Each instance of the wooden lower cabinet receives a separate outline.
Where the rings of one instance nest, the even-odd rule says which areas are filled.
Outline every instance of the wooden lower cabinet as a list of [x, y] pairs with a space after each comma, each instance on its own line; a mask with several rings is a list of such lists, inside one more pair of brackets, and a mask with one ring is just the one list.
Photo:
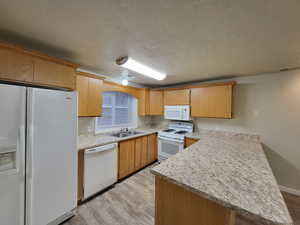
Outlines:
[[[153, 162], [157, 160], [157, 134], [153, 134], [144, 136], [123, 141], [119, 142], [118, 157], [118, 180], [122, 179], [139, 170]], [[84, 155], [85, 150], [78, 151], [78, 194], [77, 198], [78, 202], [82, 201], [84, 198], [84, 167], [85, 153]]]
[[84, 150], [78, 152], [78, 192], [77, 201], [82, 201], [84, 197], [84, 154]]
[[152, 134], [148, 136], [148, 163], [150, 163], [157, 160], [158, 156], [157, 147], [157, 134]]
[[185, 140], [185, 146], [184, 144], [185, 148], [186, 148], [198, 141], [199, 141], [199, 139], [191, 138], [186, 137]]
[[119, 143], [118, 164], [119, 164], [118, 173], [118, 178], [121, 179], [129, 175], [135, 171], [135, 139], [131, 139], [129, 140], [123, 141]]
[[118, 173], [118, 179], [122, 179], [131, 174], [151, 163], [157, 160], [157, 134], [153, 134], [140, 137], [120, 142], [119, 145], [118, 166], [119, 164]]
[[143, 137], [135, 139], [135, 169], [136, 171], [142, 168], [146, 165], [147, 165], [148, 161], [148, 137], [146, 136]]
[[155, 225], [235, 225], [235, 212], [218, 204], [202, 197], [173, 183], [170, 182], [156, 175], [155, 180]]

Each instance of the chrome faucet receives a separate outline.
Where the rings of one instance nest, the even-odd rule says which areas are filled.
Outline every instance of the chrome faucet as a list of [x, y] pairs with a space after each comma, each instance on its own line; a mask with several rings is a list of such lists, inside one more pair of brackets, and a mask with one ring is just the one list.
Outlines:
[[127, 128], [121, 128], [120, 131], [120, 133], [128, 133], [129, 131], [129, 129]]

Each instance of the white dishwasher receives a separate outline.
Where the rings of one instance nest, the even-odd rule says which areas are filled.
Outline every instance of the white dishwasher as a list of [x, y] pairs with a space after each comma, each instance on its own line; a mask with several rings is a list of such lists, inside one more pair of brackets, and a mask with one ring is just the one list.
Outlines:
[[88, 198], [100, 191], [112, 185], [117, 181], [118, 161], [118, 146], [116, 142], [112, 144], [104, 145], [102, 146], [85, 150], [84, 176], [84, 199]]

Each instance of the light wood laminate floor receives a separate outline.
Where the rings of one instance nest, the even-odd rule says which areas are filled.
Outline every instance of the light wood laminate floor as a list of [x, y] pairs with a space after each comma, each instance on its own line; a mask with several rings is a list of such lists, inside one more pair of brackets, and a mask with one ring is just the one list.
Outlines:
[[[117, 184], [111, 189], [78, 207], [75, 212], [76, 216], [63, 224], [65, 225], [154, 225], [154, 177], [150, 172], [148, 167], [120, 183]], [[291, 214], [294, 221], [294, 225], [300, 225], [300, 198], [289, 194], [283, 194]], [[236, 225], [258, 225], [258, 224], [250, 221], [238, 215]]]

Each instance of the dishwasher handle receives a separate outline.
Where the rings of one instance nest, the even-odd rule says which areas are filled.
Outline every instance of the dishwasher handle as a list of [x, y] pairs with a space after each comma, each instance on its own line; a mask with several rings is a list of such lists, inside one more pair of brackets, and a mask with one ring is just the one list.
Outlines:
[[91, 154], [101, 152], [115, 149], [117, 146], [117, 144], [115, 143], [111, 144], [110, 144], [94, 148], [88, 149], [84, 152], [87, 154]]

